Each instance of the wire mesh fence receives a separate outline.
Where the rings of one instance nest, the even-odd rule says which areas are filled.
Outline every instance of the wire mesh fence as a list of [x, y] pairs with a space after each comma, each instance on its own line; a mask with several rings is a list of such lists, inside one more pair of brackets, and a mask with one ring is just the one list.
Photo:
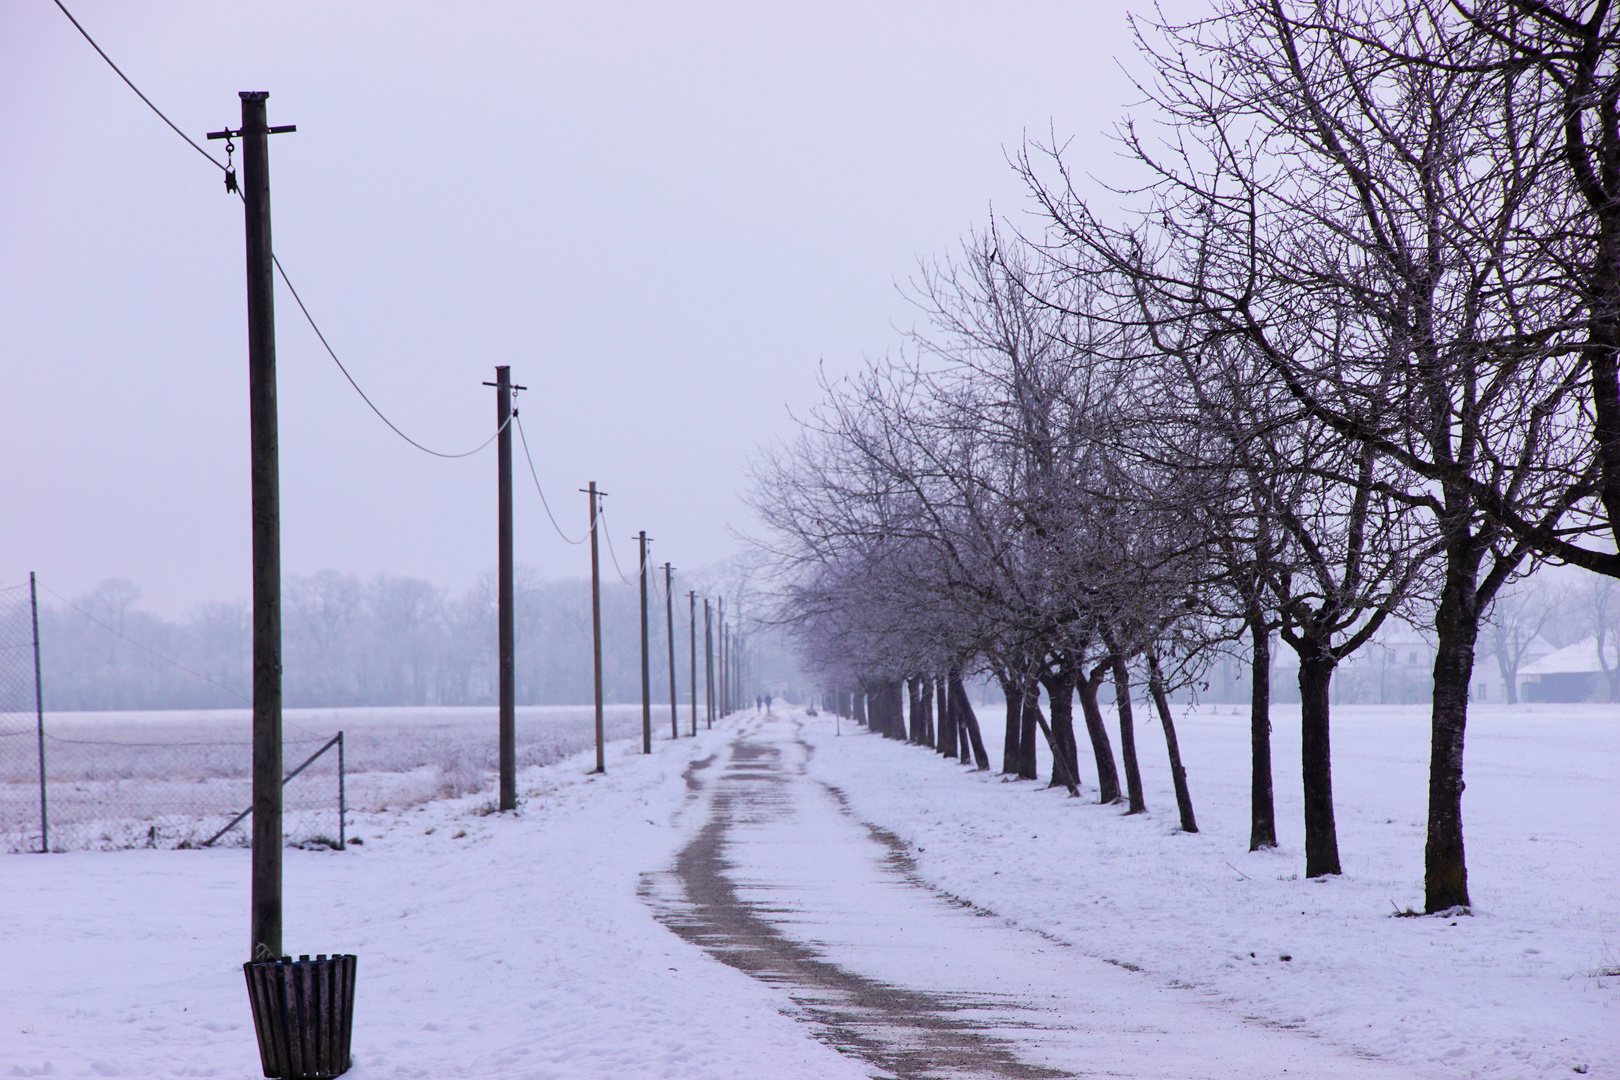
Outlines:
[[[34, 592], [31, 584], [0, 589], [0, 763], [0, 776], [8, 776], [32, 762], [33, 795], [40, 832], [34, 850], [45, 850], [45, 775], [43, 763], [43, 729], [40, 722], [37, 638]], [[18, 772], [19, 782], [15, 785], [0, 779], [0, 806], [7, 806], [29, 796], [27, 780]], [[0, 810], [0, 821], [9, 821], [11, 816]]]
[[[251, 804], [252, 740], [201, 739], [195, 722], [158, 713], [151, 718], [121, 714], [68, 714], [45, 716], [43, 781], [36, 739], [18, 736], [17, 713], [0, 715], [0, 852], [167, 848], [248, 844], [247, 810]], [[340, 846], [343, 779], [336, 738], [288, 738], [284, 746], [285, 774], [306, 765], [284, 785], [284, 832], [289, 842]]]
[[[0, 852], [54, 851], [247, 844], [246, 810], [251, 804], [252, 741], [248, 726], [205, 713], [43, 713], [37, 662], [37, 611], [32, 583], [0, 589]], [[295, 773], [284, 787], [284, 832], [291, 843], [343, 845], [343, 770], [341, 737], [307, 732], [284, 739], [284, 775]]]
[[[33, 611], [29, 585], [0, 589], [0, 853], [54, 851], [246, 845], [249, 841], [252, 766], [251, 709], [215, 707], [108, 711], [52, 711], [51, 655], [65, 646], [45, 632], [43, 709], [37, 709]], [[294, 774], [284, 786], [284, 833], [289, 844], [336, 847], [364, 816], [407, 809], [432, 799], [472, 795], [492, 786], [496, 763], [494, 706], [362, 707], [286, 709], [282, 775]], [[517, 763], [520, 769], [549, 764], [589, 746], [595, 738], [590, 706], [523, 706], [517, 712]], [[139, 664], [165, 665], [207, 683], [209, 677], [79, 611], [95, 632], [137, 647]], [[640, 705], [611, 704], [604, 711], [608, 739], [628, 737], [640, 731]]]

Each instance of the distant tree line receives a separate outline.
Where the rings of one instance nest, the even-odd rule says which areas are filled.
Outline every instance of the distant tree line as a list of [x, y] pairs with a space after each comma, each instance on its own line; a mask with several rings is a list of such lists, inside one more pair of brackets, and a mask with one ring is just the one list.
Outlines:
[[[285, 704], [289, 707], [494, 705], [496, 698], [496, 599], [492, 574], [459, 596], [421, 579], [384, 575], [371, 578], [329, 570], [285, 579], [283, 594]], [[251, 613], [246, 601], [204, 603], [175, 621], [139, 608], [141, 590], [127, 579], [111, 579], [67, 604], [43, 602], [39, 616], [46, 709], [56, 711], [243, 707], [250, 697]], [[581, 704], [594, 700], [589, 580], [548, 581], [520, 566], [515, 591], [517, 704], [523, 705]], [[641, 701], [639, 589], [611, 576], [602, 586], [605, 697], [611, 702]], [[668, 706], [669, 691], [665, 608], [661, 575], [649, 598], [652, 698]], [[702, 597], [727, 588], [729, 605], [747, 597], [747, 575], [724, 565], [690, 577], [685, 586], [699, 590], [697, 627], [700, 699], [703, 682]], [[750, 635], [756, 677], [779, 689], [799, 681], [791, 658], [767, 629]], [[678, 576], [675, 609], [677, 699], [684, 704], [690, 692], [688, 604]]]
[[[953, 690], [968, 672], [990, 672], [1007, 694], [1002, 770], [1030, 776], [1034, 739], [1050, 747], [1054, 782], [1074, 787], [1080, 770], [1072, 702], [1078, 697], [1101, 799], [1143, 809], [1131, 697], [1141, 687], [1162, 724], [1184, 826], [1194, 827], [1166, 693], [1203, 686], [1210, 664], [1240, 648], [1250, 656], [1253, 755], [1251, 847], [1274, 846], [1269, 714], [1271, 654], [1279, 641], [1298, 663], [1307, 876], [1340, 873], [1331, 779], [1330, 710], [1333, 674], [1397, 617], [1424, 627], [1433, 644], [1425, 906], [1432, 913], [1469, 905], [1462, 822], [1463, 752], [1471, 680], [1497, 598], [1544, 559], [1620, 579], [1620, 20], [1609, 6], [1549, 0], [1221, 0], [1208, 17], [1183, 26], [1138, 19], [1147, 106], [1118, 135], [1138, 177], [1106, 206], [1081, 195], [1072, 153], [1032, 144], [1015, 157], [1042, 221], [1020, 233], [999, 222], [963, 243], [960, 257], [924, 268], [911, 293], [924, 319], [903, 355], [827, 386], [799, 436], [759, 462], [754, 497], [806, 656], [877, 730], [962, 753], [946, 732], [975, 724]], [[1097, 694], [1113, 686], [1123, 786]]]

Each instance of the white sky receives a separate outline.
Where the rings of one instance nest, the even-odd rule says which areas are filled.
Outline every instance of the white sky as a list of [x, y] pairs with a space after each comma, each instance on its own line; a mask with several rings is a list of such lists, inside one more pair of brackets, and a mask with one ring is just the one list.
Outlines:
[[[1074, 137], [1070, 160], [1105, 176], [1118, 167], [1105, 132], [1137, 98], [1114, 58], [1136, 65], [1122, 7], [1106, 3], [470, 4], [283, 2], [263, 5], [75, 0], [68, 7], [144, 92], [191, 136], [240, 123], [239, 90], [269, 90], [269, 123], [299, 126], [270, 143], [275, 249], [331, 342], [379, 407], [422, 443], [457, 451], [479, 444], [493, 427], [493, 365], [504, 362], [529, 390], [518, 402], [547, 496], [575, 536], [586, 525], [585, 482], [600, 482], [622, 564], [631, 564], [635, 529], [655, 537], [654, 560], [697, 568], [736, 551], [748, 455], [815, 399], [818, 362], [835, 374], [893, 349], [914, 315], [894, 286], [995, 212], [1021, 220], [1027, 202], [1005, 158], [1029, 134]], [[0, 22], [0, 586], [24, 581], [29, 570], [67, 596], [119, 575], [143, 586], [143, 606], [175, 615], [199, 601], [248, 596], [249, 532], [245, 319], [241, 210], [212, 168], [140, 104], [49, 0], [2, 0]], [[372, 416], [324, 354], [287, 293], [277, 287], [284, 570], [410, 574], [459, 590], [494, 565], [495, 454], [445, 463], [410, 448]], [[546, 522], [518, 449], [517, 557], [551, 578], [587, 573], [586, 549], [563, 544]]]

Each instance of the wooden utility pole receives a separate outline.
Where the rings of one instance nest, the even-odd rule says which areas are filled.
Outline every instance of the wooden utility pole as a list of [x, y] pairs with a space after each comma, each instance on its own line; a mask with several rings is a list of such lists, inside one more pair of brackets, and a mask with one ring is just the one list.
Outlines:
[[726, 627], [724, 612], [724, 596], [717, 598], [716, 607], [716, 661], [718, 702], [716, 716], [723, 716], [729, 714], [727, 670]]
[[596, 761], [595, 773], [605, 773], [605, 739], [603, 709], [603, 670], [601, 632], [599, 554], [598, 535], [598, 503], [602, 493], [598, 493], [595, 482], [591, 481], [587, 490], [590, 504], [590, 535], [594, 671], [594, 682]]
[[713, 627], [712, 612], [710, 601], [705, 598], [705, 645], [706, 727], [711, 729], [715, 716], [715, 687]]
[[496, 366], [496, 382], [483, 384], [497, 389], [498, 501], [498, 578], [499, 810], [516, 810], [515, 769], [515, 635], [511, 441], [510, 432], [512, 391], [524, 389], [510, 384], [509, 366]]
[[672, 565], [666, 561], [665, 568], [666, 585], [665, 589], [666, 603], [666, 633], [668, 649], [670, 696], [670, 712], [672, 728], [672, 740], [678, 738], [677, 695], [675, 665], [675, 649], [673, 637]]
[[641, 650], [641, 674], [644, 750], [644, 754], [652, 754], [652, 748], [648, 618], [647, 544], [648, 540], [644, 529], [639, 534], [640, 561], [639, 578], [641, 608], [640, 612]]
[[209, 139], [242, 139], [243, 156], [242, 197], [245, 221], [249, 375], [253, 630], [253, 805], [250, 919], [250, 960], [282, 955], [282, 698], [278, 432], [275, 353], [273, 254], [268, 166], [268, 134], [295, 131], [293, 126], [267, 127], [267, 92], [240, 92], [241, 129], [209, 133]]
[[691, 734], [694, 738], [697, 734], [697, 693], [698, 685], [696, 681], [695, 616], [695, 589], [689, 592], [690, 674], [690, 705]]

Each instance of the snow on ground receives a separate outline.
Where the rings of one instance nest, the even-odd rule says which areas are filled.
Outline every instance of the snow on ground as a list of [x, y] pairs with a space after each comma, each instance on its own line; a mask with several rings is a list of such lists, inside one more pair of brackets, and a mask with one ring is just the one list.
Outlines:
[[[1335, 710], [1335, 779], [1344, 876], [1323, 882], [1301, 880], [1296, 718], [1277, 708], [1278, 852], [1247, 854], [1247, 717], [1208, 709], [1183, 717], [1180, 732], [1202, 833], [1178, 834], [1160, 736], [1149, 724], [1138, 733], [1151, 813], [1142, 818], [948, 763], [924, 750], [852, 731], [826, 715], [807, 722], [812, 775], [842, 789], [858, 817], [893, 831], [911, 846], [919, 876], [1011, 919], [1170, 984], [1189, 985], [1229, 1009], [1443, 1077], [1620, 1076], [1620, 977], [1595, 973], [1620, 968], [1620, 835], [1614, 789], [1620, 774], [1620, 717], [1604, 707], [1477, 707], [1470, 725], [1466, 818], [1475, 913], [1457, 918], [1391, 918], [1392, 907], [1420, 907], [1427, 721], [1421, 708], [1342, 708]], [[730, 735], [722, 729], [639, 753], [639, 740], [612, 744], [607, 775], [590, 778], [591, 751], [520, 774], [521, 814], [485, 815], [488, 793], [358, 814], [349, 851], [286, 851], [287, 951], [359, 954], [354, 1078], [694, 1077], [859, 1078], [869, 1070], [818, 1042], [786, 1015], [787, 996], [716, 962], [663, 928], [636, 894], [642, 872], [664, 868], [703, 820], [681, 775], [688, 761], [713, 754]], [[240, 960], [247, 948], [247, 850], [0, 855], [0, 1076], [258, 1076]]]
[[[251, 801], [251, 711], [244, 709], [47, 713], [45, 719], [50, 845], [53, 851], [195, 846], [214, 836]], [[284, 759], [289, 773], [338, 732], [345, 734], [347, 806], [358, 811], [409, 807], [437, 798], [467, 794], [486, 784], [496, 761], [497, 708], [481, 707], [352, 707], [285, 710]], [[0, 852], [30, 852], [40, 848], [40, 800], [34, 714], [0, 714]], [[594, 742], [594, 707], [588, 706], [526, 706], [516, 709], [516, 753], [519, 768], [553, 763]], [[336, 837], [339, 800], [337, 750], [331, 747], [284, 788], [288, 840]], [[606, 705], [603, 718], [609, 740], [641, 731], [640, 703]], [[246, 845], [246, 827], [239, 825], [217, 840], [222, 845]]]
[[1010, 782], [949, 763], [924, 750], [861, 733], [836, 737], [832, 718], [812, 720], [813, 774], [845, 791], [857, 816], [894, 832], [910, 846], [923, 879], [1090, 953], [1205, 992], [1242, 1013], [1445, 1076], [1493, 1078], [1620, 1075], [1620, 716], [1613, 707], [1475, 706], [1470, 721], [1465, 819], [1474, 913], [1454, 918], [1393, 918], [1395, 909], [1421, 908], [1427, 743], [1427, 710], [1414, 707], [1336, 707], [1333, 752], [1342, 877], [1304, 880], [1296, 707], [1274, 709], [1279, 850], [1248, 854], [1248, 717], [1222, 705], [1191, 712], [1177, 722], [1201, 833], [1180, 833], [1158, 725], [1142, 725], [1138, 740], [1150, 813], [1138, 818], [1083, 800], [1033, 782]]
[[[480, 815], [488, 794], [359, 817], [350, 832], [364, 841], [345, 852], [287, 850], [285, 948], [294, 953], [353, 952], [359, 955], [354, 1043], [356, 1080], [391, 1078], [761, 1077], [854, 1079], [866, 1072], [813, 1039], [783, 1013], [786, 996], [708, 958], [664, 929], [637, 895], [640, 874], [670, 861], [685, 832], [683, 767], [726, 737], [720, 730], [677, 742], [659, 741], [651, 758], [629, 741], [612, 744], [607, 775], [590, 777], [594, 751], [520, 774], [520, 816]], [[0, 1076], [258, 1076], [258, 1058], [240, 963], [247, 951], [248, 850], [91, 852], [0, 857], [0, 972]]]

